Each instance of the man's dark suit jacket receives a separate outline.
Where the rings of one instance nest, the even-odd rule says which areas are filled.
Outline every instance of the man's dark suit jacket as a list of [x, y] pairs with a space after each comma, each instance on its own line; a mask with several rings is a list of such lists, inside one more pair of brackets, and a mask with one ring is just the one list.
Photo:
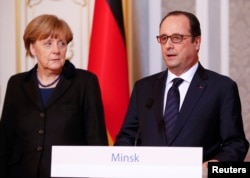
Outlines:
[[77, 69], [68, 61], [66, 61], [62, 76], [57, 86], [51, 95], [46, 106], [43, 106], [36, 78], [36, 66], [31, 71], [15, 75], [9, 79], [7, 90], [0, 126], [0, 178], [14, 177], [19, 178], [50, 178], [51, 154], [51, 145], [107, 145], [107, 138], [103, 112], [103, 108], [100, 90], [97, 77], [88, 71]]
[[236, 83], [227, 77], [205, 69], [200, 64], [192, 80], [179, 113], [172, 139], [167, 144], [164, 132], [163, 115], [164, 92], [167, 75], [167, 71], [156, 74], [137, 81], [135, 85], [132, 93], [128, 110], [122, 127], [117, 137], [114, 145], [127, 146], [131, 145], [152, 146], [203, 147], [203, 161], [214, 159], [221, 161], [243, 161], [249, 148], [249, 144], [245, 137], [242, 120], [241, 111], [241, 104]]

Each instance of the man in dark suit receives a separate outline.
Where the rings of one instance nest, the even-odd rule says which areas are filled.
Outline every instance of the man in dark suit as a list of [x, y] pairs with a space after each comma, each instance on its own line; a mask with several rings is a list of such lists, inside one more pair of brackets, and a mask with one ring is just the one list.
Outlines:
[[[243, 161], [249, 148], [249, 144], [245, 137], [241, 112], [241, 103], [236, 82], [229, 78], [209, 70], [204, 69], [200, 63], [198, 57], [201, 41], [201, 33], [199, 21], [193, 14], [181, 11], [173, 11], [166, 15], [162, 20], [160, 24], [160, 35], [156, 37], [161, 46], [162, 54], [167, 67], [166, 71], [147, 77], [136, 82], [132, 93], [130, 102], [124, 123], [115, 141], [115, 145], [166, 146], [203, 147], [203, 164], [206, 168], [208, 161]], [[170, 134], [164, 134], [170, 122], [166, 120], [164, 114], [166, 103], [168, 99], [167, 92], [172, 85], [174, 77], [183, 79], [177, 90], [179, 90], [179, 112], [169, 139]]]

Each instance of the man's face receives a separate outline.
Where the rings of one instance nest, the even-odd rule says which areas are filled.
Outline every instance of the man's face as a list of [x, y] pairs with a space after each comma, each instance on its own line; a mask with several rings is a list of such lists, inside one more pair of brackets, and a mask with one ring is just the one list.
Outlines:
[[189, 21], [187, 17], [183, 15], [179, 15], [173, 16], [174, 15], [167, 17], [163, 22], [160, 28], [160, 36], [167, 35], [167, 36], [171, 36], [175, 34], [184, 35], [182, 41], [177, 43], [172, 42], [170, 38], [168, 38], [167, 42], [163, 43], [161, 43], [161, 48], [163, 57], [166, 65], [169, 70], [177, 75], [179, 75], [185, 72], [186, 71], [195, 64], [198, 60], [198, 50], [199, 52], [201, 37], [196, 37], [192, 42], [192, 37], [190, 32], [190, 28]]

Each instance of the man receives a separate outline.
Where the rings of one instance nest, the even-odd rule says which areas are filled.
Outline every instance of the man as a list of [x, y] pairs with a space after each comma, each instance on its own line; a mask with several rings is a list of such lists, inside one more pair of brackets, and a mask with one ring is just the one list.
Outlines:
[[[191, 13], [180, 11], [173, 11], [166, 15], [162, 20], [160, 24], [160, 35], [156, 37], [161, 46], [162, 53], [167, 69], [166, 71], [147, 77], [136, 82], [132, 93], [130, 102], [124, 123], [116, 139], [115, 145], [123, 145], [127, 146], [131, 145], [152, 146], [172, 146], [203, 147], [203, 164], [206, 168], [208, 161], [243, 161], [249, 148], [249, 144], [245, 137], [241, 112], [241, 104], [239, 96], [237, 84], [229, 78], [203, 68], [199, 61], [198, 54], [201, 42], [201, 35], [200, 24], [197, 18]], [[178, 112], [176, 116], [176, 120], [170, 122], [169, 110], [174, 106], [173, 102], [169, 107], [167, 102], [171, 97], [166, 94], [173, 84], [173, 78], [181, 78], [181, 81], [175, 90], [179, 96]], [[168, 128], [171, 122], [174, 127]]]

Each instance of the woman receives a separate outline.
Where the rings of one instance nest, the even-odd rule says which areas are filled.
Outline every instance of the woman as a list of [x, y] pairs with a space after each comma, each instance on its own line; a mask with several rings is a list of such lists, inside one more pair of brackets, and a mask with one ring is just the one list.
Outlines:
[[72, 32], [66, 22], [53, 15], [41, 15], [32, 20], [26, 28], [23, 37], [27, 55], [37, 59], [37, 64], [30, 71], [14, 75], [9, 80], [6, 93], [0, 125], [0, 177], [5, 178], [13, 177], [24, 178], [50, 178], [51, 156], [51, 151], [52, 145], [108, 145], [100, 89], [97, 77], [93, 74], [87, 71], [80, 69], [76, 69], [70, 61], [66, 60], [67, 44], [73, 40]]

